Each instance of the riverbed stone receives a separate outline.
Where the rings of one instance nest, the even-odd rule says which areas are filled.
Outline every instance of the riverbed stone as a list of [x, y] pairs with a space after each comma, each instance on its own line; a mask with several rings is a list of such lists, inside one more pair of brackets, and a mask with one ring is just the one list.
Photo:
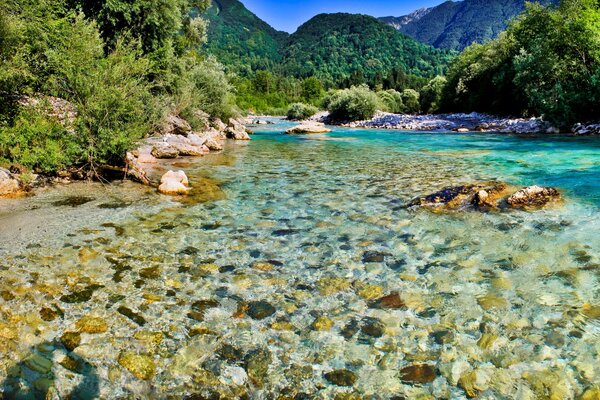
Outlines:
[[385, 332], [385, 325], [380, 319], [371, 317], [367, 317], [362, 320], [361, 332], [366, 335], [373, 337], [378, 338], [383, 336]]
[[0, 167], [0, 197], [17, 195], [23, 192], [22, 185], [21, 181], [8, 170]]
[[271, 352], [265, 348], [260, 348], [249, 353], [245, 358], [245, 368], [247, 372], [249, 377], [253, 382], [259, 386], [261, 386], [268, 373], [271, 364], [273, 360]]
[[160, 193], [168, 195], [184, 195], [188, 193], [190, 189], [186, 186], [190, 184], [184, 171], [169, 171], [162, 176], [160, 186], [159, 184], [158, 190]]
[[62, 343], [67, 350], [72, 351], [76, 348], [81, 344], [81, 334], [78, 332], [73, 332], [69, 331], [64, 333], [63, 334], [60, 338], [61, 343]]
[[324, 124], [313, 122], [308, 122], [297, 126], [290, 128], [286, 130], [286, 134], [291, 134], [289, 135], [298, 134], [319, 134], [331, 132], [331, 129], [325, 127]]
[[107, 332], [108, 328], [108, 324], [103, 318], [94, 316], [85, 316], [78, 320], [75, 325], [79, 332], [83, 333], [94, 334], [98, 334]]
[[261, 320], [269, 317], [273, 315], [276, 311], [275, 307], [274, 307], [269, 303], [265, 301], [253, 301], [248, 303], [248, 307], [246, 313], [249, 316], [253, 319], [257, 320]]
[[369, 303], [369, 307], [372, 308], [386, 309], [393, 310], [404, 309], [406, 308], [406, 304], [397, 292], [394, 292], [390, 294], [377, 299]]
[[337, 369], [324, 374], [324, 378], [333, 385], [345, 387], [350, 387], [354, 385], [358, 378], [356, 374], [350, 370], [344, 369]]
[[552, 202], [559, 200], [561, 196], [557, 189], [537, 186], [531, 186], [517, 192], [509, 197], [507, 200], [508, 205], [515, 208], [540, 208]]
[[437, 375], [435, 367], [431, 365], [427, 364], [415, 364], [402, 368], [400, 371], [400, 377], [403, 382], [411, 383], [416, 384], [424, 384], [432, 382], [436, 379]]
[[165, 143], [161, 143], [163, 144], [158, 144], [153, 146], [151, 154], [154, 157], [158, 159], [174, 159], [178, 157], [180, 153], [175, 147]]
[[141, 380], [150, 380], [156, 375], [156, 366], [152, 357], [147, 354], [140, 354], [130, 351], [122, 352], [118, 359], [118, 363], [136, 377]]
[[329, 318], [325, 316], [319, 316], [313, 321], [312, 325], [312, 329], [316, 331], [329, 331], [333, 328], [334, 324], [334, 322]]

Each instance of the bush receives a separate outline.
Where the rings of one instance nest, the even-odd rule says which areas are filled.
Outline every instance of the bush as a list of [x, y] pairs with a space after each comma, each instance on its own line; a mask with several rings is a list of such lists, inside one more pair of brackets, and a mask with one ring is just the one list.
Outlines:
[[442, 94], [447, 82], [446, 78], [441, 76], [437, 76], [430, 81], [421, 91], [421, 110], [427, 113], [434, 113], [438, 111], [442, 98]]
[[395, 113], [400, 113], [404, 112], [404, 104], [402, 98], [402, 94], [395, 90], [391, 89], [390, 90], [377, 92], [377, 95], [382, 104], [384, 110], [388, 112]]
[[353, 121], [364, 120], [372, 118], [376, 112], [379, 101], [378, 96], [365, 85], [354, 86], [349, 89], [342, 90], [331, 93], [324, 99], [324, 104], [330, 113], [332, 119], [340, 121]]
[[412, 89], [405, 89], [402, 93], [402, 100], [404, 104], [406, 114], [407, 113], [418, 113], [420, 110], [420, 96], [418, 92]]
[[59, 122], [48, 117], [46, 110], [26, 108], [20, 111], [15, 118], [13, 125], [0, 128], [0, 157], [17, 164], [25, 166], [39, 172], [51, 172], [62, 169], [78, 161], [81, 150], [76, 136], [65, 129]]
[[318, 112], [317, 108], [313, 106], [300, 103], [294, 103], [288, 108], [287, 115], [288, 120], [304, 120], [310, 118]]

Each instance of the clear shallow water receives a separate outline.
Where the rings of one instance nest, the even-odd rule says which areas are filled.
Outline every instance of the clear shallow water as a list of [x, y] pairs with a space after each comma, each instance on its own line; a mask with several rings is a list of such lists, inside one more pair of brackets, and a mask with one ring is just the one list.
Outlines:
[[[185, 398], [317, 398], [576, 398], [600, 383], [600, 242], [599, 201], [600, 143], [597, 139], [524, 138], [502, 135], [415, 134], [385, 131], [338, 130], [327, 136], [297, 137], [281, 135], [287, 124], [261, 127], [250, 143], [230, 145], [223, 154], [210, 156], [183, 166], [195, 187], [193, 195], [181, 203], [128, 183], [111, 187], [78, 185], [49, 190], [27, 200], [0, 202], [0, 253], [0, 383], [7, 394], [20, 385], [35, 396], [46, 392], [83, 398]], [[446, 186], [495, 179], [523, 185], [536, 184], [558, 186], [567, 197], [563, 206], [538, 212], [489, 213], [461, 212], [443, 214], [403, 209], [404, 202]], [[65, 332], [81, 331], [79, 345], [71, 353], [59, 339]], [[91, 198], [79, 205], [63, 201], [74, 194]]]

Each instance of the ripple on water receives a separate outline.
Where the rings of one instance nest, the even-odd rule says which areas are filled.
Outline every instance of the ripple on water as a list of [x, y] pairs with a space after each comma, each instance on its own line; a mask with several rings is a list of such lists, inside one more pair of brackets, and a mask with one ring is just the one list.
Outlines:
[[191, 198], [172, 200], [127, 183], [106, 189], [94, 184], [48, 190], [31, 199], [6, 202], [1, 213], [4, 258], [0, 262], [0, 390], [11, 395], [19, 385], [30, 393], [112, 398], [136, 396], [215, 398], [258, 398], [262, 397], [319, 398], [524, 398], [593, 396], [600, 381], [598, 373], [600, 228], [594, 200], [577, 198], [566, 185], [568, 199], [564, 207], [530, 214], [525, 212], [440, 214], [403, 209], [405, 201], [450, 185], [497, 179], [523, 184], [523, 165], [512, 163], [516, 146], [520, 159], [553, 159], [557, 162], [539, 180], [552, 181], [556, 170], [566, 170], [565, 162], [582, 167], [581, 158], [566, 159], [560, 146], [585, 146], [565, 143], [534, 149], [512, 138], [418, 135], [339, 130], [330, 137], [353, 140], [308, 141], [277, 134], [284, 129], [280, 124], [257, 133], [253, 142], [192, 163], [186, 169], [195, 187]]

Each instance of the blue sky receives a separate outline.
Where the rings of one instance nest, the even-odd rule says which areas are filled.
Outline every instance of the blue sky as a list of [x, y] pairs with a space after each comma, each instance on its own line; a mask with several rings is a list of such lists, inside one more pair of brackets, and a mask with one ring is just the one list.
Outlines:
[[398, 16], [405, 15], [419, 8], [441, 4], [444, 0], [241, 0], [247, 8], [280, 31], [294, 32], [298, 26], [305, 22], [315, 15], [320, 13], [343, 12], [369, 14], [377, 17], [388, 16]]

